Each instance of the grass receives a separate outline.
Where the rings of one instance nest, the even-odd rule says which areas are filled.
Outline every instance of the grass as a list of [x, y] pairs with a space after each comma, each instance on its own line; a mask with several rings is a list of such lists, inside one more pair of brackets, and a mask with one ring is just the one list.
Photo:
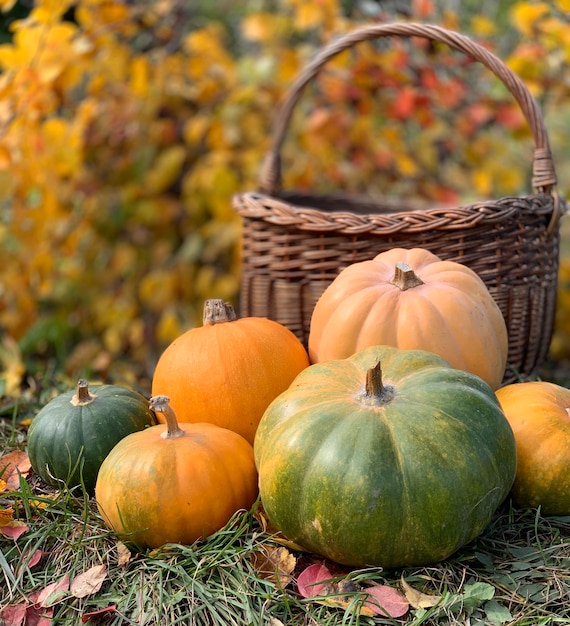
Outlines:
[[[312, 626], [392, 624], [421, 625], [452, 625], [515, 624], [522, 626], [570, 624], [570, 518], [544, 518], [538, 510], [522, 511], [505, 502], [481, 536], [447, 560], [432, 566], [385, 571], [380, 568], [340, 571], [351, 579], [356, 589], [371, 584], [386, 584], [400, 589], [405, 582], [420, 593], [441, 597], [437, 606], [415, 606], [400, 620], [362, 615], [356, 610], [347, 610], [301, 598], [294, 579], [284, 588], [262, 575], [255, 559], [263, 550], [280, 546], [265, 532], [255, 511], [238, 512], [223, 530], [192, 546], [168, 545], [157, 550], [140, 552], [132, 545], [125, 546], [104, 526], [94, 503], [84, 492], [53, 491], [32, 474], [21, 478], [18, 489], [0, 494], [0, 508], [13, 504], [18, 516], [30, 529], [16, 540], [0, 535], [0, 607], [17, 604], [67, 575], [71, 580], [94, 566], [105, 565], [107, 574], [99, 591], [78, 598], [65, 591], [50, 597], [53, 604], [52, 624], [80, 624], [90, 613], [113, 605], [115, 610], [91, 617], [86, 623], [116, 625], [253, 625], [258, 626], [303, 625]], [[18, 420], [23, 411], [13, 406], [0, 419], [0, 449], [6, 450], [25, 447], [25, 430]], [[297, 559], [293, 577], [306, 565], [319, 559], [314, 555], [292, 552]], [[38, 563], [30, 567], [30, 557], [39, 549], [43, 556]], [[349, 606], [356, 607], [362, 594], [355, 593]]]

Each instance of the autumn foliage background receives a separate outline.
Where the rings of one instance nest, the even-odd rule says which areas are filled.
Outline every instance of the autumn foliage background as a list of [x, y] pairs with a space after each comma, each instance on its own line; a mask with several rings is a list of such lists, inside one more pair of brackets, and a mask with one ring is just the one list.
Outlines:
[[[339, 34], [371, 21], [406, 20], [435, 22], [470, 35], [486, 45], [518, 73], [543, 107], [563, 196], [570, 191], [570, 1], [488, 3], [487, 14], [475, 3], [462, 3], [461, 15], [448, 10], [445, 2], [343, 2], [339, 0], [232, 2], [81, 0], [38, 0], [30, 11], [11, 0], [1, 0], [8, 37], [0, 47], [0, 395], [16, 395], [27, 375], [95, 376], [130, 383], [151, 375], [158, 355], [174, 337], [201, 321], [203, 300], [216, 296], [238, 303], [240, 222], [230, 206], [233, 193], [255, 189], [276, 108], [295, 76], [318, 49]], [[526, 123], [507, 91], [486, 70], [446, 49], [420, 41], [391, 41], [362, 45], [336, 59], [302, 100], [289, 132], [283, 167], [285, 186], [326, 190], [339, 189], [455, 202], [529, 192], [532, 144]], [[564, 237], [557, 330], [551, 350], [556, 358], [570, 357], [570, 251]]]

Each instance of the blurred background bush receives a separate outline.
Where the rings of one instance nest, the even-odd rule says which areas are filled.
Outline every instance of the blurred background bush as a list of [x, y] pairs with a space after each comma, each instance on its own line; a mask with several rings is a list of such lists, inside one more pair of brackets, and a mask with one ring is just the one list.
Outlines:
[[[246, 2], [163, 0], [38, 0], [30, 3], [0, 0], [0, 391], [2, 396], [19, 394], [23, 381], [60, 373], [134, 383], [151, 376], [158, 354], [176, 335], [201, 322], [203, 300], [216, 296], [238, 303], [240, 222], [230, 207], [233, 193], [255, 189], [276, 108], [292, 81], [318, 48], [357, 26], [376, 21], [407, 20], [435, 22], [470, 35], [489, 47], [520, 75], [543, 108], [560, 180], [560, 193], [568, 196], [570, 171], [570, 1], [493, 3], [417, 0], [250, 0]], [[337, 57], [304, 96], [292, 122], [283, 155], [284, 182], [287, 187], [346, 190], [453, 202], [529, 193], [532, 144], [525, 121], [504, 87], [485, 69], [442, 47], [394, 39], [362, 45]], [[557, 326], [552, 346], [553, 359], [570, 357], [570, 245], [564, 234]]]

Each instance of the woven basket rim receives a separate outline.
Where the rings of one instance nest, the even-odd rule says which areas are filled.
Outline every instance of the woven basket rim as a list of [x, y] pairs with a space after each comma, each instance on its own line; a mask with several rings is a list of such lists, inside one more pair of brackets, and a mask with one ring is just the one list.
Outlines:
[[258, 191], [236, 194], [233, 199], [234, 209], [242, 218], [259, 220], [300, 230], [322, 231], [349, 234], [367, 234], [376, 235], [433, 230], [449, 230], [466, 229], [487, 224], [497, 226], [523, 216], [549, 216], [557, 224], [566, 207], [562, 199], [558, 204], [552, 195], [547, 193], [536, 193], [525, 196], [507, 196], [503, 198], [483, 200], [459, 205], [434, 204], [421, 202], [421, 208], [416, 201], [408, 202], [386, 198], [351, 196], [343, 193], [325, 194], [290, 191], [270, 195]]

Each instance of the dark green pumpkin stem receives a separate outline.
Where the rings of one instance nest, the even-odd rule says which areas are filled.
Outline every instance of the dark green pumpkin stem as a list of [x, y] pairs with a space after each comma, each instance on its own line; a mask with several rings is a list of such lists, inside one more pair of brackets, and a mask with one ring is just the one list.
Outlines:
[[149, 408], [156, 413], [161, 413], [165, 418], [167, 430], [160, 436], [164, 438], [175, 438], [185, 436], [185, 431], [180, 428], [174, 411], [169, 404], [170, 398], [164, 395], [157, 395], [150, 398], [149, 403]]
[[236, 313], [232, 305], [221, 299], [209, 299], [205, 301], [203, 316], [203, 325], [211, 325], [226, 322], [233, 321], [237, 319]]
[[393, 386], [384, 384], [382, 377], [382, 370], [381, 363], [379, 360], [375, 365], [367, 370], [364, 388], [358, 395], [358, 399], [362, 402], [369, 405], [380, 406], [386, 404], [392, 400], [396, 394]]
[[88, 382], [84, 379], [80, 379], [77, 384], [76, 391], [72, 398], [70, 402], [75, 406], [83, 406], [89, 404], [95, 400], [97, 396], [93, 395], [89, 392]]
[[424, 283], [415, 273], [411, 266], [404, 262], [398, 262], [395, 267], [395, 273], [390, 283], [396, 286], [403, 291], [424, 284]]

